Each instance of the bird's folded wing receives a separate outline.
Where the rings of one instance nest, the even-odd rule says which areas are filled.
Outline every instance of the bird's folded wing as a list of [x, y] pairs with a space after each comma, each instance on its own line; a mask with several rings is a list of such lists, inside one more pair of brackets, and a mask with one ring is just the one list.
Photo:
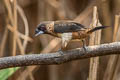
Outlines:
[[81, 24], [74, 22], [55, 22], [54, 25], [54, 32], [57, 33], [63, 33], [74, 32], [84, 30], [86, 30], [86, 27], [85, 27]]

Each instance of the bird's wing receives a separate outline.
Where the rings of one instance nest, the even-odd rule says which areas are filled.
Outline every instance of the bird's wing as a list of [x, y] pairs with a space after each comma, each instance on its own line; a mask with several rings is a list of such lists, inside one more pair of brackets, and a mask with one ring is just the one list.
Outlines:
[[62, 33], [73, 32], [84, 30], [86, 29], [85, 26], [82, 25], [82, 24], [70, 21], [56, 21], [54, 24], [54, 32], [58, 33]]
[[70, 33], [63, 33], [62, 36], [62, 44], [61, 49], [64, 50], [66, 50], [64, 49], [68, 46], [67, 45], [72, 38], [72, 33], [68, 32]]

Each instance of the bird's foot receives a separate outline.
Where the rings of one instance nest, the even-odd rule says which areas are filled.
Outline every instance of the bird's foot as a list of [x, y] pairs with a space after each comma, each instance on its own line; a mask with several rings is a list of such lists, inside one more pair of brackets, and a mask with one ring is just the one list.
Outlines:
[[57, 51], [61, 54], [59, 55], [63, 55], [64, 54], [62, 50], [61, 49]]
[[86, 46], [86, 44], [85, 40], [82, 40], [83, 46], [83, 48], [86, 54], [87, 51]]
[[83, 46], [83, 48], [86, 54], [87, 51], [86, 46]]

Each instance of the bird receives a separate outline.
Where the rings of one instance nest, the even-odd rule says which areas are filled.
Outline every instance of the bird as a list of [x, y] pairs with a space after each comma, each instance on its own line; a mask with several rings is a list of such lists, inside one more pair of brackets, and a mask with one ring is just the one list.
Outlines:
[[40, 22], [35, 30], [35, 36], [41, 35], [42, 34], [46, 34], [51, 35], [55, 37], [61, 38], [62, 40], [61, 49], [62, 51], [66, 50], [67, 45], [71, 40], [75, 40], [78, 39], [82, 41], [83, 43], [83, 47], [86, 52], [86, 50], [85, 45], [86, 47], [85, 40], [86, 38], [90, 36], [91, 33], [101, 29], [107, 28], [109, 26], [98, 26], [94, 28], [89, 28], [77, 22], [73, 21], [66, 21], [62, 20], [64, 21], [44, 21]]

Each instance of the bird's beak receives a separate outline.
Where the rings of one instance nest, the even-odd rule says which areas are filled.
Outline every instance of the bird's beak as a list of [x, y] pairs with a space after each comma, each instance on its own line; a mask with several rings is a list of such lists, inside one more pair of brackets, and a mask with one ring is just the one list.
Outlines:
[[36, 36], [41, 35], [39, 34], [44, 34], [44, 32], [42, 31], [38, 31], [40, 32], [36, 32], [35, 35]]

